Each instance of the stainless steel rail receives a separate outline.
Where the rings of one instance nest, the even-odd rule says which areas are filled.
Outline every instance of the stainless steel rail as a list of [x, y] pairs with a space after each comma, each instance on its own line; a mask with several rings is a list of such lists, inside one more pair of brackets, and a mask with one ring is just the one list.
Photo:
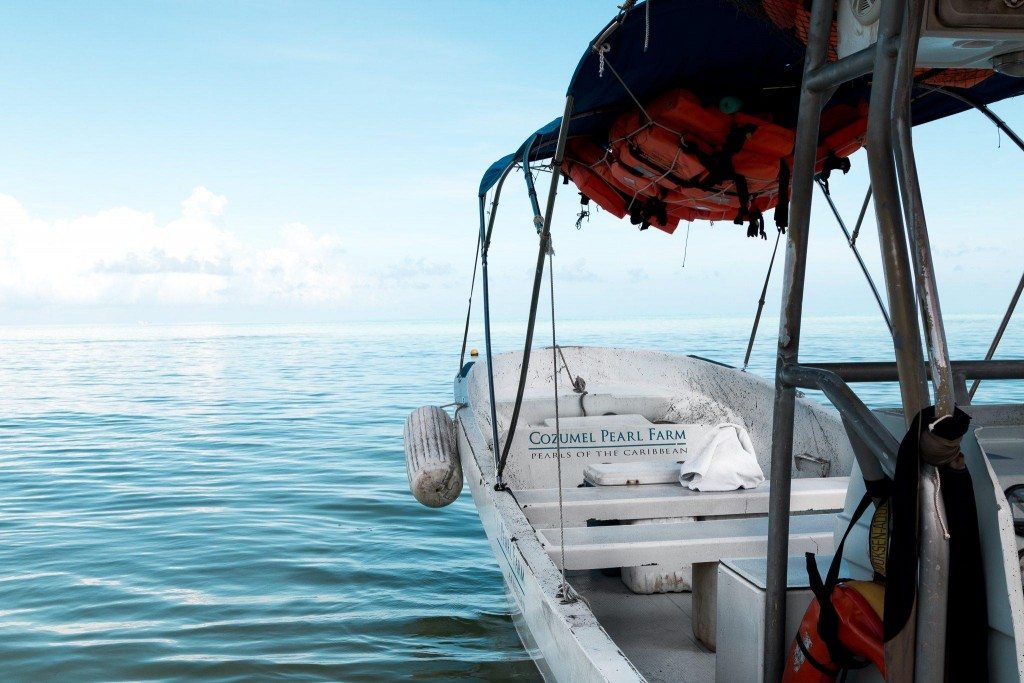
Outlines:
[[[795, 383], [819, 388], [837, 402], [845, 419], [870, 454], [890, 450], [892, 446], [841, 378], [822, 369], [799, 366], [798, 356], [814, 165], [821, 109], [836, 88], [844, 82], [872, 72], [866, 145], [896, 359], [895, 368], [907, 424], [930, 402], [928, 375], [930, 370], [936, 385], [940, 414], [953, 411], [953, 369], [948, 356], [910, 134], [910, 98], [919, 27], [924, 9], [921, 0], [882, 3], [877, 42], [872, 47], [831, 63], [825, 62], [834, 14], [834, 0], [812, 0], [795, 146], [790, 231], [787, 246], [778, 346], [771, 476], [774, 485], [770, 502], [764, 670], [767, 681], [780, 679], [785, 651], [784, 640], [789, 481], [792, 455]], [[933, 469], [924, 465], [922, 473], [921, 541], [921, 602], [915, 606], [914, 618], [886, 647], [887, 680], [896, 681], [940, 680], [944, 664], [945, 632], [945, 584], [948, 574], [948, 547], [938, 532], [945, 516], [940, 499], [934, 493]], [[926, 365], [918, 318], [919, 300], [927, 336], [930, 364]], [[908, 247], [907, 227], [913, 243], [913, 268]]]
[[783, 368], [782, 376], [790, 386], [821, 390], [843, 416], [845, 422], [856, 434], [868, 449], [873, 457], [865, 458], [858, 453], [858, 464], [866, 481], [879, 481], [887, 477], [881, 463], [887, 464], [892, 472], [900, 443], [850, 388], [846, 382], [836, 373], [823, 368], [806, 365], [790, 365]]
[[484, 220], [485, 197], [480, 196], [480, 227], [483, 311], [487, 376], [489, 393], [489, 405], [491, 424], [492, 452], [494, 457], [495, 470], [497, 471], [500, 445], [498, 431], [496, 411], [496, 399], [493, 369], [493, 357], [490, 312], [488, 263], [489, 248], [496, 218], [499, 201], [504, 183], [515, 164], [509, 164], [503, 172], [495, 186], [488, 223], [485, 229]]
[[[539, 246], [528, 322], [516, 398], [509, 424], [505, 442], [498, 460], [495, 488], [504, 488], [503, 475], [516, 429], [524, 396], [530, 360], [541, 282], [544, 270], [544, 261], [551, 247], [551, 237], [550, 230], [560, 174], [558, 170], [563, 158], [572, 111], [574, 98], [570, 95], [566, 97], [564, 112], [559, 130], [555, 152], [552, 161], [552, 174], [544, 214], [535, 216], [539, 234]], [[524, 154], [524, 160], [529, 158], [529, 144]], [[535, 193], [531, 198], [531, 202], [537, 207]], [[528, 168], [524, 168], [525, 173], [529, 178], [530, 173]], [[496, 440], [495, 445], [496, 452], [499, 447]], [[492, 387], [492, 402], [494, 396]]]
[[[847, 383], [897, 381], [899, 377], [896, 364], [891, 362], [868, 362], [828, 363], [806, 362], [804, 366], [825, 370], [835, 374]], [[1024, 379], [1024, 360], [968, 360], [951, 362], [953, 373], [963, 374], [965, 378], [993, 380], [1015, 380]]]
[[763, 668], [766, 681], [781, 680], [786, 649], [785, 637], [787, 572], [789, 529], [790, 486], [792, 471], [795, 388], [786, 382], [784, 376], [785, 367], [797, 364], [801, 325], [808, 238], [821, 110], [827, 99], [824, 89], [811, 89], [807, 83], [827, 62], [827, 51], [833, 15], [833, 1], [815, 0], [812, 6], [799, 107], [795, 146], [790, 220], [786, 250], [777, 355], [771, 468], [770, 476], [773, 483], [769, 501], [769, 528], [766, 583]]

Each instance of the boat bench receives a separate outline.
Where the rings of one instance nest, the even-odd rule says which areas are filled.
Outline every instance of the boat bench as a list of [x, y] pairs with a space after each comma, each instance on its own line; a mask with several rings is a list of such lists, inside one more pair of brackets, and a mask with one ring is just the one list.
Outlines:
[[[578, 527], [566, 527], [564, 533], [565, 569], [581, 570], [653, 565], [672, 567], [720, 561], [727, 558], [753, 558], [767, 556], [768, 518], [756, 517], [701, 520], [669, 523]], [[836, 515], [829, 513], [793, 515], [790, 519], [789, 554], [832, 552]], [[551, 559], [560, 567], [562, 553], [559, 530], [555, 528], [537, 529], [538, 538]]]
[[[761, 558], [767, 557], [770, 482], [753, 489], [722, 492], [694, 492], [678, 483], [678, 463], [667, 462], [607, 463], [590, 467], [586, 473], [587, 486], [562, 491], [563, 532], [559, 531], [558, 489], [521, 491], [516, 498], [535, 530], [544, 550], [558, 567], [564, 558], [566, 570], [692, 567], [693, 629], [695, 636], [710, 649], [715, 650], [715, 615], [717, 608], [717, 564], [724, 559]], [[849, 477], [791, 479], [790, 555], [831, 553], [834, 545], [835, 511], [843, 510]], [[586, 526], [590, 522], [615, 520], [627, 523]]]
[[[676, 483], [611, 486], [589, 486], [562, 490], [565, 527], [581, 527], [591, 520], [597, 521], [654, 519], [676, 517], [718, 517], [736, 515], [768, 515], [770, 482], [757, 488], [725, 492], [695, 492]], [[795, 513], [836, 511], [843, 509], [849, 477], [832, 477], [828, 478], [798, 478], [791, 481], [791, 511]], [[516, 492], [516, 497], [526, 517], [536, 529], [555, 528], [559, 523], [558, 489], [534, 489]], [[679, 465], [671, 464], [677, 473]]]

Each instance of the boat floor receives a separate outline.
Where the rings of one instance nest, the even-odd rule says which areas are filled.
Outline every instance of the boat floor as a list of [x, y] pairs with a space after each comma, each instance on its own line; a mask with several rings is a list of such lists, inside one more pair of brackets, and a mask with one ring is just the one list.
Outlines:
[[569, 582], [589, 604], [593, 613], [615, 643], [650, 683], [665, 681], [712, 681], [715, 675], [715, 654], [699, 643], [692, 632], [692, 598], [690, 593], [673, 593], [642, 595], [631, 592], [618, 576], [605, 576], [598, 570], [570, 574]]

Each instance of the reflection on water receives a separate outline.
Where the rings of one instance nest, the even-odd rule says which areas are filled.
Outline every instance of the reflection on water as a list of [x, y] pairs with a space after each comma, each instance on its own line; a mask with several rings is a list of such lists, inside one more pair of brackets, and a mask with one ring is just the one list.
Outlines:
[[[533, 680], [538, 675], [516, 638], [498, 574], [468, 495], [443, 510], [422, 509], [407, 492], [401, 438], [403, 420], [417, 405], [448, 403], [461, 334], [458, 324], [407, 323], [330, 326], [184, 326], [0, 328], [0, 539], [0, 660], [5, 680], [83, 680], [196, 678], [226, 680], [277, 678], [347, 680], [484, 678]], [[743, 359], [749, 320], [568, 321], [559, 325], [560, 342], [644, 347], [687, 352], [735, 363]], [[891, 359], [883, 328], [873, 319], [808, 320], [802, 347], [803, 359]], [[998, 321], [988, 316], [949, 320], [955, 357], [982, 357]], [[983, 383], [979, 400], [1024, 400], [1022, 383]], [[774, 324], [766, 319], [752, 370], [771, 371]], [[513, 350], [521, 344], [521, 325], [499, 325], [496, 348]], [[1019, 358], [1024, 350], [1020, 324], [1010, 327], [1000, 355]], [[895, 403], [894, 386], [859, 387], [869, 404]], [[482, 347], [479, 330], [474, 329], [470, 344]]]

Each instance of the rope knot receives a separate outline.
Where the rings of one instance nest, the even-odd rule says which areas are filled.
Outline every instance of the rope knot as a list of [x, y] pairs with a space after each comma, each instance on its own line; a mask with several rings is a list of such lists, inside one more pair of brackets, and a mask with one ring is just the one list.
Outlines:
[[609, 43], [604, 43], [598, 49], [599, 63], [598, 74], [599, 78], [603, 77], [605, 69], [606, 59], [605, 54], [612, 49]]

